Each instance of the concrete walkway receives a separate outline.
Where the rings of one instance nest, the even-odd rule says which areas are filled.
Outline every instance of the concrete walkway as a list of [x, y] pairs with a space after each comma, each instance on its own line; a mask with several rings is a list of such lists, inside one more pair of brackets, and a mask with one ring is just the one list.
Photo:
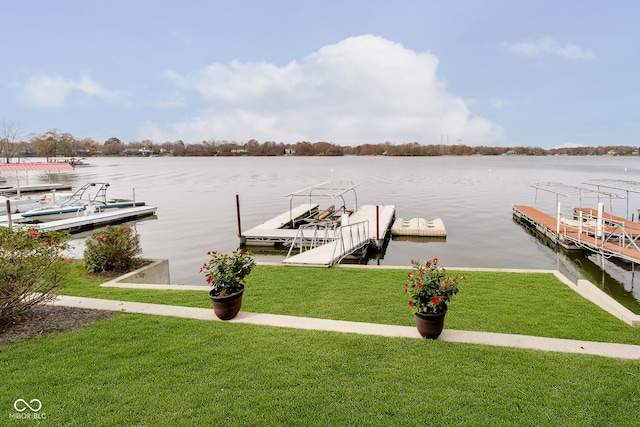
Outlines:
[[[519, 335], [451, 330], [445, 329], [438, 339], [442, 341], [509, 347], [525, 349], [593, 355], [621, 359], [640, 360], [640, 346], [636, 345], [570, 340]], [[422, 339], [414, 327], [399, 326], [291, 316], [241, 312], [236, 318], [227, 322], [314, 330], [318, 330], [369, 335]], [[70, 296], [60, 296], [50, 304], [53, 305], [165, 316], [214, 321], [219, 321], [212, 309], [129, 302]]]

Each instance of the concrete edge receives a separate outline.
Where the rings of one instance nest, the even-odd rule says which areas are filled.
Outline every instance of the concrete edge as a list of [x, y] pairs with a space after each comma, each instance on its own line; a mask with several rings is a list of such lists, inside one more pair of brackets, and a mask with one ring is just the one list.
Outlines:
[[[605, 343], [530, 336], [469, 331], [450, 330], [444, 329], [438, 340], [448, 342], [475, 344], [544, 351], [582, 354], [629, 360], [640, 360], [640, 346], [628, 344]], [[423, 339], [414, 327], [313, 318], [245, 312], [240, 312], [236, 318], [226, 322], [322, 331], [401, 338]], [[67, 296], [58, 296], [50, 305], [104, 310], [194, 319], [199, 320], [224, 322], [215, 317], [213, 309], [171, 306], [167, 305], [108, 300], [92, 298]]]

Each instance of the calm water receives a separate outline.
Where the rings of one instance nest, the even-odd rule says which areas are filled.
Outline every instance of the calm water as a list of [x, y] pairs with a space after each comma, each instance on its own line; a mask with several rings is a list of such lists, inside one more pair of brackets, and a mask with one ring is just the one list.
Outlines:
[[[242, 227], [248, 229], [288, 209], [289, 201], [283, 194], [327, 180], [348, 180], [358, 183], [358, 204], [394, 204], [399, 218], [442, 218], [447, 229], [446, 241], [391, 240], [382, 258], [369, 260], [369, 264], [409, 266], [409, 259], [438, 257], [443, 265], [451, 267], [484, 267], [558, 269], [573, 279], [586, 278], [606, 289], [628, 305], [640, 299], [640, 286], [626, 266], [605, 261], [605, 272], [599, 268], [600, 260], [597, 256], [576, 252], [554, 251], [512, 220], [512, 204], [529, 204], [553, 215], [556, 209], [556, 195], [541, 192], [537, 195], [531, 184], [542, 181], [554, 181], [575, 185], [593, 178], [622, 179], [640, 181], [640, 164], [636, 158], [606, 157], [418, 157], [411, 158], [359, 157], [302, 158], [298, 157], [256, 158], [152, 158], [89, 158], [89, 166], [77, 167], [75, 171], [52, 176], [52, 181], [69, 182], [74, 189], [90, 181], [110, 182], [110, 197], [131, 197], [134, 187], [137, 199], [158, 206], [157, 218], [137, 222], [145, 257], [170, 259], [171, 283], [204, 284], [204, 278], [197, 273], [209, 250], [233, 251], [238, 245], [235, 194], [240, 196]], [[285, 252], [272, 253], [259, 251], [255, 257], [261, 261], [278, 261], [284, 258]], [[74, 238], [75, 252], [82, 255], [86, 233]], [[630, 195], [630, 212], [636, 213], [640, 203], [640, 195]], [[613, 205], [614, 213], [626, 217], [626, 200]], [[567, 209], [579, 204], [577, 200], [560, 200]], [[582, 205], [596, 206], [596, 200], [583, 200]], [[29, 179], [34, 183], [40, 178], [35, 176]]]

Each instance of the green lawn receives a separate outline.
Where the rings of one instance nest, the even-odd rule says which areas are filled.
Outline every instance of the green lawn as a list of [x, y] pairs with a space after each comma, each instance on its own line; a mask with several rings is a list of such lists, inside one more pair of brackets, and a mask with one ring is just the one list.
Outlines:
[[[463, 272], [467, 279], [460, 284], [460, 293], [455, 296], [446, 319], [445, 328], [478, 331], [531, 335], [559, 338], [635, 344], [640, 345], [640, 328], [632, 328], [580, 296], [551, 274], [477, 272]], [[408, 270], [347, 268], [304, 268], [260, 265], [248, 276], [242, 311], [302, 316], [409, 326], [415, 324], [407, 303], [409, 298], [402, 292]], [[104, 279], [93, 279], [84, 274], [79, 263], [73, 266], [73, 273], [62, 293], [70, 295], [196, 307], [212, 307], [206, 291], [163, 291], [109, 288], [99, 288]]]
[[[43, 425], [169, 426], [238, 425], [332, 426], [353, 425], [557, 426], [637, 426], [640, 409], [640, 362], [582, 355], [554, 353], [425, 340], [380, 337], [129, 314], [118, 315], [76, 331], [0, 346], [0, 409], [0, 425], [39, 424], [34, 420], [12, 420], [13, 402], [18, 398], [42, 400]], [[469, 272], [447, 315], [446, 328], [493, 331], [640, 344], [640, 328], [631, 328], [584, 300], [549, 274], [518, 274]], [[249, 276], [243, 310], [406, 325], [413, 324], [403, 290], [405, 270], [309, 269], [260, 266]], [[64, 294], [210, 307], [206, 292], [139, 291], [100, 288], [75, 272], [64, 289]]]

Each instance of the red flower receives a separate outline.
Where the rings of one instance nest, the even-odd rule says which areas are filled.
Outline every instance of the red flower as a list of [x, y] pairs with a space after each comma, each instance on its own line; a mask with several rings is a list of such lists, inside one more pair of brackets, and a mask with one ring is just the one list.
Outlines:
[[445, 289], [449, 289], [450, 288], [450, 284], [449, 283], [445, 283]]
[[422, 288], [423, 286], [424, 285], [420, 282], [418, 282], [417, 285], [418, 288]]
[[414, 307], [415, 305], [414, 301], [409, 301], [409, 305], [410, 307]]
[[211, 284], [213, 280], [213, 279], [209, 277], [208, 276], [206, 280], [208, 284]]
[[69, 262], [69, 260], [65, 259], [61, 262], [63, 262], [63, 264], [68, 264]]
[[37, 237], [39, 235], [38, 231], [34, 230], [30, 230], [29, 233], [30, 236]]
[[413, 259], [411, 259], [410, 263], [413, 264], [415, 263], [415, 260]]
[[434, 297], [432, 300], [433, 304], [435, 305], [439, 305], [440, 303], [439, 297]]
[[433, 258], [434, 265], [435, 264], [439, 263], [438, 262], [438, 258]]
[[430, 261], [427, 261], [426, 264], [427, 267], [430, 267], [431, 265]]
[[52, 239], [48, 237], [48, 238], [45, 239], [45, 241], [47, 244], [51, 244], [52, 243]]
[[410, 278], [412, 277], [412, 273], [410, 272], [406, 275]]

